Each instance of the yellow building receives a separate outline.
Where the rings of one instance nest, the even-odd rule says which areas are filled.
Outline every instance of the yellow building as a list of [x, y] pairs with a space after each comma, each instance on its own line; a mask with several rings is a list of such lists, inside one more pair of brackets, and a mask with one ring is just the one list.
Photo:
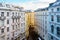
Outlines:
[[26, 19], [25, 17], [26, 22], [26, 26], [25, 29], [26, 33], [26, 37], [30, 36], [29, 35], [29, 25], [34, 25], [34, 12], [26, 12], [25, 15]]

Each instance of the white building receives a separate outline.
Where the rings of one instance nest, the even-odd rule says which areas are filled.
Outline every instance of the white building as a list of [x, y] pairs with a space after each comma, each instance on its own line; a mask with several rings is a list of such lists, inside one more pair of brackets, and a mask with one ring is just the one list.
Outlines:
[[[24, 33], [25, 24], [25, 20], [24, 17], [25, 19], [24, 14], [23, 10], [22, 12], [20, 8], [12, 5], [6, 4], [4, 4], [0, 3], [0, 40], [15, 40], [20, 39], [22, 35], [20, 34], [23, 33]], [[22, 16], [22, 14], [23, 14], [23, 15]], [[25, 35], [24, 34], [24, 36], [25, 36]], [[22, 38], [23, 40], [23, 37]]]
[[[37, 26], [39, 31], [38, 31], [41, 37], [45, 40], [60, 40], [60, 0], [58, 0], [55, 2], [50, 4], [50, 7], [49, 5], [47, 12], [46, 10], [42, 10], [40, 9], [36, 11], [35, 12], [35, 22]], [[46, 30], [46, 31], [45, 32], [45, 30]]]
[[26, 24], [25, 15], [25, 11], [21, 11], [21, 15], [20, 22], [20, 31], [21, 35], [20, 40], [26, 39], [25, 38], [25, 30]]
[[45, 9], [39, 9], [35, 11], [35, 25], [37, 26], [38, 32], [40, 36], [42, 39], [43, 40], [43, 39], [46, 40], [47, 40], [47, 27], [48, 21], [47, 23], [48, 17], [48, 8], [43, 8]]
[[47, 30], [48, 30], [48, 37], [49, 39], [47, 40], [60, 40], [60, 0], [57, 0], [57, 1], [51, 4], [50, 3], [49, 12], [49, 21], [47, 22], [49, 22]]

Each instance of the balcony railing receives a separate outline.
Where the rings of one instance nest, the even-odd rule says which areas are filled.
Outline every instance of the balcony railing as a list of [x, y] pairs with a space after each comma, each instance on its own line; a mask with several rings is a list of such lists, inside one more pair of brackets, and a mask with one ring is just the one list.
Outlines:
[[12, 19], [16, 19], [16, 16], [12, 16]]
[[20, 24], [20, 22], [16, 22], [19, 24]]
[[20, 17], [21, 16], [16, 16], [16, 19], [19, 19]]
[[0, 16], [0, 20], [5, 20], [7, 18], [4, 16]]
[[0, 28], [5, 28], [7, 26], [0, 26]]
[[0, 35], [1, 37], [6, 35], [4, 34], [6, 33], [1, 33]]
[[19, 19], [21, 17], [19, 16], [12, 16], [13, 19]]
[[10, 24], [13, 25], [15, 25], [15, 23]]

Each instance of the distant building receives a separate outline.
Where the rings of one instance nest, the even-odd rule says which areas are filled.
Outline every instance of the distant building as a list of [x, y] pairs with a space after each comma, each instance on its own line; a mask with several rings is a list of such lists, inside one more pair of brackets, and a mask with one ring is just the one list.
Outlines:
[[34, 27], [34, 12], [31, 12], [30, 10], [25, 12], [25, 15], [26, 19], [25, 17], [26, 21], [26, 25], [25, 30], [26, 28], [25, 32], [26, 30], [26, 37], [30, 36], [29, 35], [29, 29], [30, 25], [33, 25]]

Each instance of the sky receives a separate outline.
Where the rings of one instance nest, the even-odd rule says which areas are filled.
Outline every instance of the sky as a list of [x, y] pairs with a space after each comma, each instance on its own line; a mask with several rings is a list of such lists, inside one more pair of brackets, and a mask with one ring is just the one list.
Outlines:
[[39, 8], [44, 8], [49, 6], [49, 4], [55, 2], [57, 0], [0, 0], [0, 3], [6, 3], [15, 5], [20, 6], [25, 8], [23, 9], [30, 10], [35, 10]]

